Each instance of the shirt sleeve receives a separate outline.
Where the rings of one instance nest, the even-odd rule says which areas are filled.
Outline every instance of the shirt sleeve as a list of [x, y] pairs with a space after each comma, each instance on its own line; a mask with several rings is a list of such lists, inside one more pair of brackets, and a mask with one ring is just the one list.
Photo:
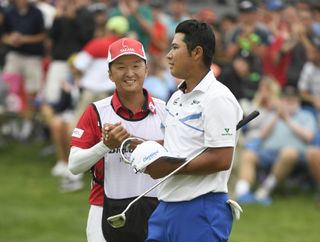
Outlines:
[[87, 171], [99, 161], [106, 153], [110, 151], [110, 149], [102, 142], [104, 141], [100, 141], [100, 142], [88, 149], [82, 149], [74, 146], [71, 148], [68, 163], [68, 169], [74, 174], [79, 174]]
[[42, 13], [38, 8], [36, 12], [37, 14], [37, 20], [35, 21], [34, 22], [37, 33], [41, 33], [45, 31], [46, 30], [45, 28], [44, 19]]
[[100, 142], [101, 138], [101, 133], [99, 125], [98, 118], [97, 114], [92, 105], [89, 105], [80, 118], [71, 136], [71, 140], [70, 144], [71, 146], [75, 146], [83, 149], [87, 149]]
[[236, 143], [236, 127], [237, 123], [241, 120], [242, 116], [242, 112], [241, 108], [237, 105], [235, 100], [225, 96], [220, 96], [222, 97], [217, 97], [210, 101], [215, 105], [206, 105], [204, 109], [204, 142], [206, 147], [234, 147]]

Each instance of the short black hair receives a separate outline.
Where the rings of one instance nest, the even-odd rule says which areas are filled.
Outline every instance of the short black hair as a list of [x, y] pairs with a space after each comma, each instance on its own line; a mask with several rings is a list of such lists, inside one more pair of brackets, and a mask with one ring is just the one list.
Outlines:
[[215, 36], [213, 31], [209, 24], [193, 19], [189, 19], [191, 20], [186, 20], [178, 24], [176, 28], [175, 33], [181, 33], [185, 34], [184, 39], [184, 43], [185, 41], [189, 54], [193, 50], [198, 46], [202, 47], [204, 53], [203, 57], [203, 61], [206, 66], [209, 67], [211, 66], [213, 58], [215, 51]]

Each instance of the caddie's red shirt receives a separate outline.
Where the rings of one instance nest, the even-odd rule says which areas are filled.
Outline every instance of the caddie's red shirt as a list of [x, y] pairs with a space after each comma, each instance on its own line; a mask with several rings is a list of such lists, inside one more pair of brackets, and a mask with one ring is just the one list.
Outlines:
[[[101, 134], [98, 115], [93, 104], [89, 105], [80, 118], [76, 127], [82, 134], [76, 137], [72, 135], [70, 145], [84, 149], [90, 148], [101, 141]], [[113, 108], [118, 115], [128, 120], [137, 120], [142, 118], [146, 116], [151, 112], [155, 112], [155, 110], [151, 107], [155, 107], [154, 103], [151, 97], [145, 89], [144, 94], [146, 97], [146, 101], [138, 112], [134, 114], [129, 110], [121, 104], [116, 91], [115, 91], [111, 100]], [[93, 180], [89, 197], [89, 203], [92, 205], [103, 206], [104, 196], [104, 190], [103, 185], [98, 184]], [[102, 181], [109, 178], [105, 178], [103, 173], [104, 169], [103, 162], [103, 158], [96, 163], [94, 167], [95, 176], [98, 180]]]

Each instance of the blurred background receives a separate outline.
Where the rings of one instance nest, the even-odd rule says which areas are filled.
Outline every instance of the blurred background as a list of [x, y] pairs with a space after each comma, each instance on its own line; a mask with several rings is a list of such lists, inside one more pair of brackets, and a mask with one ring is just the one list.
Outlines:
[[0, 9], [0, 225], [0, 242], [15, 242], [86, 241], [85, 229], [89, 205], [90, 175], [73, 176], [67, 169], [70, 135], [84, 109], [92, 102], [113, 94], [114, 86], [108, 77], [107, 49], [112, 42], [124, 36], [135, 38], [142, 42], [147, 53], [149, 71], [144, 86], [153, 96], [167, 101], [181, 81], [171, 76], [166, 63], [166, 54], [169, 50], [175, 28], [179, 22], [192, 18], [208, 23], [213, 29], [216, 39], [216, 51], [211, 68], [217, 79], [228, 87], [238, 100], [246, 114], [257, 108], [261, 115], [241, 130], [229, 186], [230, 195], [242, 205], [244, 211], [240, 221], [235, 222], [230, 241], [235, 242], [285, 242], [318, 241], [318, 230], [320, 211], [320, 3], [316, 0], [303, 1], [295, 0], [205, 0], [201, 1], [175, 0], [1, 0]]

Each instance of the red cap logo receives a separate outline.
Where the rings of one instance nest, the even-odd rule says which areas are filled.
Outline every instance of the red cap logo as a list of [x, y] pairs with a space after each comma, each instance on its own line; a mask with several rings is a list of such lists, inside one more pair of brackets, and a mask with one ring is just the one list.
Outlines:
[[121, 38], [113, 43], [109, 46], [108, 55], [108, 63], [112, 62], [119, 57], [125, 55], [135, 55], [145, 60], [146, 60], [146, 57], [144, 49], [142, 44], [138, 41], [134, 39], [126, 38]]

